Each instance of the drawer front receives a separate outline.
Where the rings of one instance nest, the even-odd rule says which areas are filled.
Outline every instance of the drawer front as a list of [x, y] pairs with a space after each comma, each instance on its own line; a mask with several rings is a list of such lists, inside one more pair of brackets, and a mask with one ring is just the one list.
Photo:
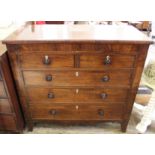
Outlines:
[[41, 120], [121, 120], [122, 118], [123, 110], [123, 105], [111, 106], [111, 108], [104, 106], [91, 106], [85, 105], [87, 106], [82, 105], [78, 105], [72, 106], [71, 105], [65, 106], [57, 106], [45, 105], [43, 106], [42, 104], [37, 106], [31, 105], [30, 107], [31, 111], [32, 119]]
[[25, 52], [27, 53], [22, 53], [20, 56], [21, 67], [25, 69], [29, 69], [33, 68], [33, 69], [50, 68], [70, 68], [74, 67], [74, 56], [72, 55], [61, 55], [63, 54], [59, 55], [54, 55], [49, 52], [44, 52], [40, 53], [34, 52], [27, 52], [29, 53]]
[[8, 99], [0, 99], [0, 113], [12, 113], [10, 105]]
[[[116, 86], [129, 87], [130, 83], [131, 74], [130, 70], [126, 70], [118, 71], [114, 70], [116, 71], [105, 71], [107, 72], [101, 71], [25, 71], [23, 72], [25, 84], [28, 85], [47, 86]], [[121, 83], [120, 81], [121, 78]]]
[[65, 88], [67, 89], [57, 88], [54, 89], [50, 88], [43, 88], [29, 87], [27, 89], [29, 101], [32, 103], [55, 103], [72, 103], [74, 104], [82, 102], [83, 103], [99, 103], [103, 104], [103, 105], [108, 103], [109, 104], [112, 102], [124, 103], [125, 102], [127, 97], [128, 91], [127, 89], [106, 89], [108, 88], [102, 89], [96, 89], [88, 88], [90, 89], [82, 88], [77, 88], [71, 89]]
[[7, 115], [0, 115], [0, 130], [16, 130], [16, 122], [13, 116]]
[[2, 81], [0, 81], [0, 98], [6, 98], [7, 96], [4, 85]]
[[80, 67], [83, 68], [113, 68], [111, 69], [116, 68], [116, 69], [123, 68], [133, 68], [134, 66], [134, 62], [135, 58], [134, 56], [126, 55], [122, 55], [114, 54], [116, 55], [108, 54], [110, 55], [106, 54], [108, 55], [100, 54], [90, 54], [88, 55], [84, 54], [80, 56]]
[[95, 51], [112, 52], [126, 54], [135, 54], [138, 50], [138, 48], [139, 46], [135, 44], [121, 43], [112, 43], [114, 44], [99, 42], [92, 42], [90, 43], [86, 42], [82, 43], [75, 42], [77, 43], [66, 43], [68, 42], [62, 43], [58, 43], [54, 42], [56, 43], [51, 43], [35, 44], [36, 43], [30, 44], [26, 44], [20, 45], [21, 52], [26, 53], [24, 52], [35, 51], [41, 51], [39, 52], [46, 51], [64, 51], [66, 54], [66, 51]]

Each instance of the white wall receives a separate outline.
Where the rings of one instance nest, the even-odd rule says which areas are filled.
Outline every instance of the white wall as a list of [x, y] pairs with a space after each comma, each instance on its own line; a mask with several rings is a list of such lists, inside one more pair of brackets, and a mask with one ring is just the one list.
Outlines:
[[0, 53], [4, 52], [6, 49], [5, 45], [2, 44], [1, 41], [6, 38], [6, 37], [17, 29], [22, 25], [26, 23], [24, 21], [22, 22], [8, 21], [0, 21]]
[[151, 35], [155, 36], [155, 21], [152, 21], [152, 30]]

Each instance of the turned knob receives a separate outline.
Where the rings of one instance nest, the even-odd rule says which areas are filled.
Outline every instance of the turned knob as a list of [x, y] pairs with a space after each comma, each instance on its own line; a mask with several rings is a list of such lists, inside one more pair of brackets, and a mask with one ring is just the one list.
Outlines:
[[104, 61], [105, 66], [106, 65], [111, 64], [111, 59], [109, 55], [107, 56], [106, 57]]
[[48, 98], [52, 99], [53, 98], [55, 97], [54, 94], [55, 93], [48, 93]]
[[46, 81], [52, 81], [52, 75], [46, 75], [46, 78], [45, 76]]
[[104, 110], [100, 109], [98, 109], [98, 115], [103, 116], [104, 116]]
[[49, 55], [45, 55], [44, 60], [43, 58], [43, 62], [46, 66], [47, 65], [51, 64], [51, 61], [49, 57], [47, 56]]
[[53, 109], [48, 112], [50, 113], [48, 114], [55, 115], [58, 113], [57, 110]]
[[106, 99], [107, 98], [107, 94], [106, 93], [102, 93], [101, 96], [102, 99]]
[[110, 76], [107, 75], [103, 76], [102, 81], [104, 82], [108, 82], [110, 78], [108, 77]]

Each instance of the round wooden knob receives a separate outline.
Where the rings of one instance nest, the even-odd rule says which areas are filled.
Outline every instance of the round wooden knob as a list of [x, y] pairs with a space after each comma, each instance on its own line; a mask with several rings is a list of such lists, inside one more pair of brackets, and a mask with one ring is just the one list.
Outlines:
[[52, 108], [49, 112], [49, 114], [54, 115], [56, 115], [58, 113], [57, 110], [53, 109]]
[[52, 75], [46, 75], [46, 78], [45, 76], [46, 81], [52, 81]]
[[107, 56], [106, 57], [104, 61], [105, 66], [106, 65], [111, 64], [111, 59], [109, 55]]
[[101, 96], [102, 99], [106, 99], [107, 98], [107, 94], [106, 93], [102, 93]]
[[98, 115], [103, 116], [104, 116], [104, 110], [100, 109], [98, 109]]
[[48, 93], [48, 98], [52, 99], [53, 98], [55, 97], [54, 94], [55, 93]]
[[43, 62], [46, 66], [47, 65], [51, 64], [51, 62], [50, 58], [46, 55], [43, 60]]
[[103, 76], [102, 81], [104, 82], [108, 82], [110, 79], [108, 75], [104, 75], [106, 76]]

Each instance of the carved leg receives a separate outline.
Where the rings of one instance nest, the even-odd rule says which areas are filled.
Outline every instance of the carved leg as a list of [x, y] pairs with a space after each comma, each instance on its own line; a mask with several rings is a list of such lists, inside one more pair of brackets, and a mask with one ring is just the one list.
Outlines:
[[147, 106], [144, 110], [142, 119], [141, 120], [139, 124], [138, 122], [138, 126], [137, 124], [136, 129], [137, 129], [139, 133], [146, 133], [144, 132], [148, 129], [147, 128], [151, 123], [152, 119], [152, 115], [155, 108], [155, 91], [153, 91], [151, 98]]
[[122, 132], [126, 132], [127, 127], [128, 123], [128, 121], [123, 121], [121, 124], [121, 130]]

